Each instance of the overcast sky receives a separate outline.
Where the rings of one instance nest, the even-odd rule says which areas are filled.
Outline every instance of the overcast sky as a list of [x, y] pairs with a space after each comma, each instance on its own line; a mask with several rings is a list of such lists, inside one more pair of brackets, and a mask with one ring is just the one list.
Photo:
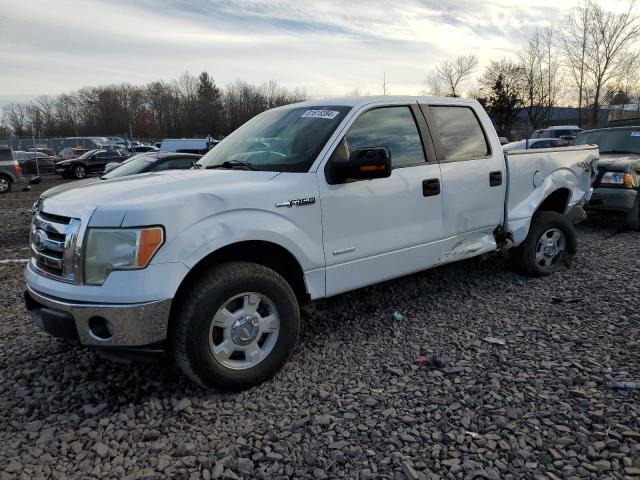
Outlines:
[[530, 32], [562, 16], [577, 2], [573, 0], [456, 0], [410, 0], [392, 1], [370, 0], [107, 0], [0, 0], [0, 104], [44, 94], [58, 94], [85, 86], [127, 82], [138, 84], [161, 79], [169, 81], [185, 71], [196, 74], [206, 69], [221, 86], [237, 78], [258, 84], [271, 78], [288, 87], [304, 87], [311, 96], [341, 95], [357, 87], [366, 93], [379, 94], [384, 72], [392, 94], [418, 94], [427, 74], [436, 62], [462, 54], [475, 53], [483, 66], [491, 59], [509, 55], [522, 46]]

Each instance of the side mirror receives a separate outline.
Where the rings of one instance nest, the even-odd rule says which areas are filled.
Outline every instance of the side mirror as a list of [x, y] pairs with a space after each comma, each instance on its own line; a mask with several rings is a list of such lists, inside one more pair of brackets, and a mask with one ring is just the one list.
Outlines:
[[328, 178], [329, 184], [335, 184], [342, 183], [346, 180], [360, 180], [367, 179], [386, 178], [391, 175], [391, 153], [389, 147], [384, 146], [382, 147], [365, 147], [356, 149], [352, 151], [348, 159], [344, 159], [332, 158], [329, 164]]

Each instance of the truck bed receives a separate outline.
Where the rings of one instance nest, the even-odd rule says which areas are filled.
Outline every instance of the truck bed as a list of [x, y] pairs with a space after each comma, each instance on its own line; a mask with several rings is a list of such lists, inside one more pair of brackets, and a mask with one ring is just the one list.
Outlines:
[[571, 196], [566, 203], [565, 213], [578, 205], [582, 205], [588, 201], [592, 192], [591, 183], [599, 153], [596, 144], [566, 147], [505, 152], [508, 182], [505, 203], [505, 228], [512, 233], [515, 245], [520, 244], [526, 237], [532, 216], [540, 204], [554, 191], [565, 188], [564, 193]]

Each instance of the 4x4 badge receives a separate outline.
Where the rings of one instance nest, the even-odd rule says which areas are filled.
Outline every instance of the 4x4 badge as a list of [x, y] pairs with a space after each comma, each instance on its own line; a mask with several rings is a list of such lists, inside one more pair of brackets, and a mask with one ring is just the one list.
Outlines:
[[315, 197], [308, 197], [304, 198], [295, 199], [283, 202], [279, 202], [274, 205], [277, 207], [286, 207], [301, 206], [310, 205], [314, 204], [316, 200]]

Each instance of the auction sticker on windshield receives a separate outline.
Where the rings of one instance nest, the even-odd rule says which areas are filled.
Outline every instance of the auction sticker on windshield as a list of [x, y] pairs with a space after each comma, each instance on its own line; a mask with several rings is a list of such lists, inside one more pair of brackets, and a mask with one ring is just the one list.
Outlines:
[[301, 118], [315, 118], [330, 119], [334, 119], [339, 113], [338, 111], [326, 110], [307, 110], [302, 114]]

